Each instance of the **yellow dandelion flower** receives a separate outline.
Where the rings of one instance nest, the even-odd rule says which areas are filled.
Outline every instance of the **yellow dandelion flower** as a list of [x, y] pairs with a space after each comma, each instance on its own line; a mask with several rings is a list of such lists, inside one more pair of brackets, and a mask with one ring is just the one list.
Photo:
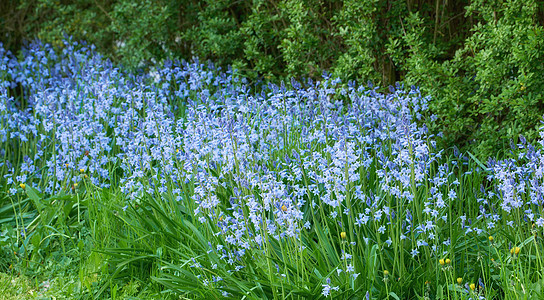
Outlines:
[[342, 239], [346, 239], [347, 235], [346, 236], [346, 232], [341, 232], [340, 235]]
[[510, 251], [511, 255], [512, 254], [518, 255], [520, 251], [520, 247], [512, 247]]
[[457, 278], [457, 283], [460, 284], [462, 284], [463, 279], [460, 277]]
[[23, 189], [25, 189], [26, 185], [23, 183], [22, 182], [19, 186]]

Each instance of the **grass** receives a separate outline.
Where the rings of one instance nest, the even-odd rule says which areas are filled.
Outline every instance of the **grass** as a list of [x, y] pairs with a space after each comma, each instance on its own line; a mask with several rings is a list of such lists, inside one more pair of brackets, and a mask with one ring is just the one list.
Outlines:
[[2, 149], [0, 204], [0, 270], [3, 284], [14, 282], [5, 294], [21, 297], [91, 298], [278, 299], [534, 299], [542, 296], [543, 265], [542, 180], [540, 148], [522, 142], [501, 160], [482, 163], [475, 156], [436, 148], [438, 137], [427, 132], [423, 122], [433, 119], [425, 109], [429, 100], [414, 89], [398, 88], [385, 96], [373, 90], [325, 77], [322, 82], [292, 83], [290, 87], [269, 85], [252, 87], [230, 73], [197, 63], [167, 63], [139, 76], [122, 72], [83, 45], [70, 44], [55, 55], [47, 45], [33, 44], [23, 60], [1, 52], [9, 68], [0, 71], [0, 129], [7, 133]]

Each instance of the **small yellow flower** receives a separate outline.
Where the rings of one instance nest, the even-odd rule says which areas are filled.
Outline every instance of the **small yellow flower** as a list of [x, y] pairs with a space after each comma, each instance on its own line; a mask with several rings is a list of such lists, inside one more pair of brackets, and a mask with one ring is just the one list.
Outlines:
[[73, 184], [75, 188], [76, 187], [78, 186], [78, 183], [75, 183]]
[[340, 235], [342, 239], [346, 239], [347, 235], [346, 236], [346, 232], [341, 232]]
[[474, 283], [471, 283], [469, 286], [471, 290], [475, 290], [475, 286], [476, 287]]
[[82, 167], [80, 170], [81, 173], [84, 173], [85, 171]]
[[388, 270], [384, 270], [384, 272], [383, 270], [384, 276], [388, 276], [389, 275], [389, 271]]
[[69, 167], [69, 164], [67, 163], [64, 165], [67, 167]]
[[444, 265], [445, 263], [444, 259], [440, 259], [439, 261], [440, 265]]
[[176, 153], [180, 152], [179, 151], [179, 149], [176, 149]]
[[23, 183], [22, 182], [19, 186], [23, 189], [25, 189], [26, 185]]
[[445, 261], [446, 264], [450, 264], [451, 262], [451, 261], [448, 257]]
[[457, 283], [460, 284], [462, 284], [463, 279], [460, 277], [457, 278]]
[[489, 236], [488, 238], [490, 242], [493, 242], [494, 241], [494, 237], [493, 236]]
[[511, 255], [512, 254], [518, 255], [520, 251], [520, 247], [512, 247], [510, 251]]
[[287, 207], [284, 205], [282, 205], [281, 210], [285, 212], [287, 211]]

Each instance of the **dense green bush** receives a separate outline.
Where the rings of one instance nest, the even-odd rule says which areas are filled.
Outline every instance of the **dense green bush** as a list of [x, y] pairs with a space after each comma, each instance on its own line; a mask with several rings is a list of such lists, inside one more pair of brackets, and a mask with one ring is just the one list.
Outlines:
[[406, 74], [404, 78], [408, 83], [420, 85], [434, 97], [431, 107], [439, 119], [433, 129], [443, 131], [450, 144], [467, 144], [471, 148], [477, 148], [479, 153], [489, 154], [505, 146], [509, 148], [510, 141], [515, 140], [522, 134], [533, 140], [537, 135], [537, 131], [544, 109], [544, 31], [541, 23], [542, 2], [538, 5], [537, 1], [497, 1], [492, 5], [486, 5], [481, 1], [476, 1], [467, 7], [466, 16], [475, 24], [471, 29], [471, 34], [457, 46], [453, 57], [440, 61], [440, 50], [432, 44], [424, 42], [422, 19], [412, 14], [408, 19], [409, 32], [402, 41], [414, 51], [405, 58], [398, 58]]
[[58, 46], [65, 34], [94, 43], [102, 53], [108, 53], [112, 59], [132, 68], [145, 68], [150, 62], [167, 58], [189, 58], [196, 56], [224, 66], [230, 65], [252, 80], [282, 80], [289, 76], [317, 78], [326, 70], [346, 80], [368, 80], [385, 87], [397, 81], [403, 81], [408, 85], [417, 84], [434, 98], [431, 107], [437, 119], [428, 126], [435, 131], [444, 133], [446, 143], [476, 150], [483, 156], [501, 149], [522, 134], [529, 139], [535, 138], [544, 107], [543, 44], [544, 3], [536, 0], [448, 1], [307, 0], [257, 1], [119, 0], [85, 0], [69, 1], [47, 0], [7, 0], [0, 4], [1, 39], [9, 49], [18, 49], [24, 41], [37, 37]]

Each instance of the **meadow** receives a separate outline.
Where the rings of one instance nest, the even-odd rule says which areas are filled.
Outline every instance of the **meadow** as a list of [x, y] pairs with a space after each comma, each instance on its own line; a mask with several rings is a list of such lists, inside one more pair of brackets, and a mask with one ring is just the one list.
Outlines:
[[292, 81], [279, 85], [263, 82], [250, 82], [229, 69], [223, 70], [210, 63], [167, 61], [141, 73], [129, 72], [100, 56], [91, 45], [66, 41], [61, 51], [35, 41], [17, 57], [0, 47], [0, 289], [5, 288], [5, 298], [209, 299], [543, 299], [544, 245], [542, 241], [544, 223], [543, 192], [544, 169], [543, 140], [531, 145], [522, 137], [499, 159], [479, 160], [477, 155], [438, 147], [442, 134], [431, 135], [426, 124], [440, 121], [427, 110], [432, 98], [415, 87], [396, 86], [383, 93], [379, 88], [335, 79], [325, 73], [320, 81]]

